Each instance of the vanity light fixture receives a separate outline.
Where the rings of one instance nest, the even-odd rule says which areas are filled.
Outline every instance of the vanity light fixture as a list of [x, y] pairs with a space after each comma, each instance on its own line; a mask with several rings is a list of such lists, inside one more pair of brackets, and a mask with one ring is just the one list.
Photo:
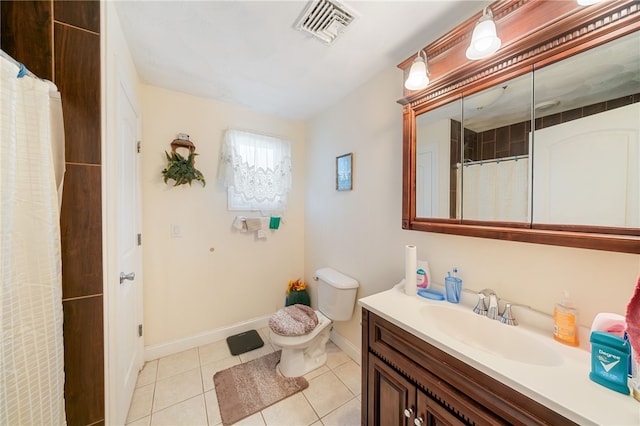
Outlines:
[[497, 34], [496, 27], [491, 10], [485, 7], [482, 16], [478, 21], [473, 31], [471, 43], [470, 44], [466, 51], [466, 57], [471, 60], [477, 60], [488, 56], [496, 52], [501, 47], [501, 41]]
[[425, 88], [429, 83], [429, 73], [427, 63], [427, 56], [425, 51], [421, 49], [418, 53], [411, 66], [408, 77], [405, 82], [405, 88], [412, 90], [419, 90]]

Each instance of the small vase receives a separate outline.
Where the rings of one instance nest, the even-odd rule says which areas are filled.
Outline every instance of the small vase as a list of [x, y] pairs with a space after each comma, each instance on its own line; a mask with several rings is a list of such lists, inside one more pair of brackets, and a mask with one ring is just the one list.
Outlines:
[[300, 304], [310, 306], [310, 298], [306, 290], [299, 291], [290, 291], [287, 297], [285, 306], [288, 306], [296, 304]]

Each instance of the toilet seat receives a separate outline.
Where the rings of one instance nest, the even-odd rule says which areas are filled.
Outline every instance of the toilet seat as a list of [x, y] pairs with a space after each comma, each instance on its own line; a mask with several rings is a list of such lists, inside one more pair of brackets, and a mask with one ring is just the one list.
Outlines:
[[272, 343], [280, 347], [294, 347], [303, 346], [309, 343], [329, 325], [331, 324], [331, 321], [319, 311], [315, 311], [318, 318], [318, 324], [312, 331], [307, 334], [296, 336], [290, 336], [280, 335], [272, 331], [271, 330], [270, 337]]

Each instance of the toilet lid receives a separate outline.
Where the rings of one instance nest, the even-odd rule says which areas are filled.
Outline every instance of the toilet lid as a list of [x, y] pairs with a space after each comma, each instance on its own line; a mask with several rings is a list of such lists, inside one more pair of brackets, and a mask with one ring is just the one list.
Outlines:
[[269, 326], [274, 333], [286, 336], [296, 336], [308, 334], [318, 325], [318, 318], [315, 311], [307, 305], [296, 304], [280, 309], [272, 315], [269, 321]]

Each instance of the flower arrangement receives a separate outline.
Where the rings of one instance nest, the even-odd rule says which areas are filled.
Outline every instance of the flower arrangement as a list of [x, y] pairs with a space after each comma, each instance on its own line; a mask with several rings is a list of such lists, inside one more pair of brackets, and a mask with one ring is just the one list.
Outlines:
[[290, 280], [288, 284], [287, 291], [287, 295], [286, 299], [285, 306], [288, 306], [296, 304], [302, 304], [307, 306], [311, 306], [310, 302], [310, 298], [306, 290], [307, 284], [303, 281], [299, 279], [294, 280]]
[[292, 292], [293, 291], [301, 291], [306, 290], [307, 286], [305, 282], [300, 280], [301, 279], [297, 279], [295, 280], [290, 280], [288, 284], [287, 292], [288, 294]]

